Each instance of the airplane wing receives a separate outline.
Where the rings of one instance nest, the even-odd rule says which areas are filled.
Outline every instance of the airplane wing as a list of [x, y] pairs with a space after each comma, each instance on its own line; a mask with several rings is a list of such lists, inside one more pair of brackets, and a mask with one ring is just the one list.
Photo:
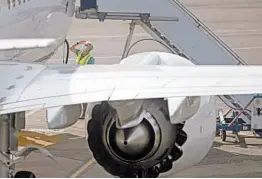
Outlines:
[[43, 38], [41, 39], [35, 38], [32, 39], [26, 38], [22, 39], [0, 39], [0, 50], [8, 50], [23, 49], [40, 48], [42, 48], [50, 46], [56, 43], [56, 39], [49, 39]]
[[234, 94], [251, 94], [262, 93], [262, 66], [185, 66], [181, 67], [167, 66], [158, 66], [124, 65], [120, 64], [112, 65], [92, 65], [86, 66], [68, 65], [46, 65], [8, 62], [0, 62], [0, 114], [29, 110], [37, 108], [45, 108], [82, 103], [105, 101], [153, 98], [163, 98], [183, 96], [225, 95]]

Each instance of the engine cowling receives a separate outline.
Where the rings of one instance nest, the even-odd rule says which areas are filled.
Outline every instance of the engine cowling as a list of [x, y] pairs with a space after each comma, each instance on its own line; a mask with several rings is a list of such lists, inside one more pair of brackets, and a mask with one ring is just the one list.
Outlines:
[[[96, 161], [108, 172], [113, 175], [121, 177], [156, 177], [162, 173], [177, 172], [190, 167], [196, 164], [205, 157], [212, 145], [215, 132], [215, 111], [214, 98], [207, 96], [205, 97], [184, 97], [164, 99], [153, 99], [96, 103], [97, 104], [89, 104], [87, 112], [88, 119], [87, 132], [89, 147]], [[181, 66], [194, 65], [184, 58], [177, 55], [160, 52], [147, 52], [129, 56], [121, 61], [122, 64], [135, 64], [140, 63], [148, 65], [164, 65]]]
[[181, 156], [182, 152], [176, 144], [177, 136], [179, 136], [180, 145], [184, 143], [186, 139], [186, 135], [182, 130], [182, 124], [176, 125], [170, 123], [167, 105], [166, 101], [162, 99], [151, 99], [147, 100], [143, 100], [140, 109], [135, 111], [139, 114], [132, 113], [139, 119], [140, 123], [136, 125], [123, 128], [117, 125], [118, 115], [117, 110], [114, 108], [107, 101], [92, 107], [91, 120], [89, 120], [87, 129], [88, 135], [88, 143], [95, 159], [105, 170], [113, 175], [121, 177], [132, 177], [141, 176], [143, 172], [147, 174], [148, 177], [156, 177], [159, 173], [164, 172], [172, 168], [172, 162]]

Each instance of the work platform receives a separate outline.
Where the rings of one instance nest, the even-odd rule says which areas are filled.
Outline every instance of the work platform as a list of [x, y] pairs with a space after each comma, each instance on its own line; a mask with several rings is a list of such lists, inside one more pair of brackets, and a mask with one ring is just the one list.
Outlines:
[[[142, 0], [90, 0], [80, 0], [80, 6], [76, 10], [75, 17], [82, 19], [98, 19], [99, 21], [103, 21], [107, 19], [122, 20], [131, 20], [129, 32], [122, 57], [123, 58], [128, 55], [129, 50], [131, 43], [131, 39], [136, 25], [139, 25], [155, 39], [155, 40], [163, 45], [173, 53], [178, 54], [190, 60], [195, 64], [202, 65], [247, 65], [247, 63], [242, 59], [211, 31], [181, 3], [176, 0]], [[243, 110], [249, 103], [253, 99], [254, 95], [227, 95], [218, 97], [229, 107], [236, 110]], [[251, 114], [244, 110], [240, 117], [244, 120], [246, 124], [251, 124]]]

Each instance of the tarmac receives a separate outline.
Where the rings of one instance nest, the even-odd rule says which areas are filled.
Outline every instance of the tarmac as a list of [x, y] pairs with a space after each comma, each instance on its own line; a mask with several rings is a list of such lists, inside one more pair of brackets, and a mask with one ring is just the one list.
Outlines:
[[[182, 2], [216, 34], [250, 65], [262, 64], [261, 56], [262, 52], [262, 0], [232, 0], [228, 1], [212, 0], [183, 0]], [[70, 127], [49, 135], [45, 135], [34, 132], [25, 132], [20, 135], [19, 142], [21, 146], [29, 143], [44, 146], [55, 156], [56, 162], [44, 157], [38, 153], [33, 153], [24, 161], [16, 165], [16, 170], [29, 170], [34, 172], [37, 177], [46, 178], [78, 177], [93, 178], [101, 177], [106, 178], [112, 176], [104, 171], [92, 158], [85, 139], [85, 121], [80, 119], [77, 123]], [[240, 144], [234, 143], [233, 137], [228, 137], [226, 142], [221, 142], [219, 137], [216, 138], [212, 148], [208, 155], [197, 165], [193, 167], [168, 177], [262, 177], [262, 152], [261, 148], [262, 144], [262, 140], [255, 138], [250, 132], [240, 133]], [[96, 20], [84, 20], [74, 19], [67, 38], [70, 44], [80, 40], [90, 40], [94, 46], [93, 54], [98, 64], [106, 64], [119, 63], [125, 42], [129, 29], [128, 21], [111, 21], [99, 22]], [[26, 129], [41, 129], [46, 128], [45, 117], [45, 110], [28, 111]], [[130, 52], [130, 54], [147, 51], [166, 51], [162, 46], [155, 42], [142, 42], [133, 48]], [[137, 27], [133, 38], [133, 42], [143, 38], [151, 37], [138, 26]], [[51, 63], [62, 63], [62, 56], [63, 48], [60, 48], [56, 54], [47, 62]], [[222, 102], [217, 100], [217, 107], [226, 109]], [[70, 54], [70, 63], [74, 63], [74, 55]]]

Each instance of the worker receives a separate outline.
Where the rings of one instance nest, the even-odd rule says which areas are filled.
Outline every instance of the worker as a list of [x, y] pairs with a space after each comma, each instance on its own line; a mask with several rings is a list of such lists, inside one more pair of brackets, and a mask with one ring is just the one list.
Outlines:
[[[80, 65], [94, 64], [95, 63], [95, 59], [92, 57], [91, 53], [90, 53], [93, 48], [93, 46], [90, 42], [86, 41], [81, 41], [74, 44], [70, 47], [70, 51], [71, 51], [76, 54], [77, 58], [76, 59], [76, 63]], [[87, 103], [85, 103], [81, 105], [82, 109], [80, 117], [80, 119], [84, 119], [85, 118], [85, 114], [87, 109]], [[83, 45], [79, 48], [75, 48], [80, 45]]]
[[[71, 51], [76, 54], [77, 58], [76, 57], [76, 62], [80, 65], [90, 64], [94, 64], [95, 63], [95, 59], [92, 57], [91, 53], [90, 53], [93, 48], [93, 46], [90, 42], [86, 41], [81, 41], [74, 44], [70, 47], [70, 51]], [[75, 48], [80, 45], [81, 45], [83, 45], [79, 48]]]

